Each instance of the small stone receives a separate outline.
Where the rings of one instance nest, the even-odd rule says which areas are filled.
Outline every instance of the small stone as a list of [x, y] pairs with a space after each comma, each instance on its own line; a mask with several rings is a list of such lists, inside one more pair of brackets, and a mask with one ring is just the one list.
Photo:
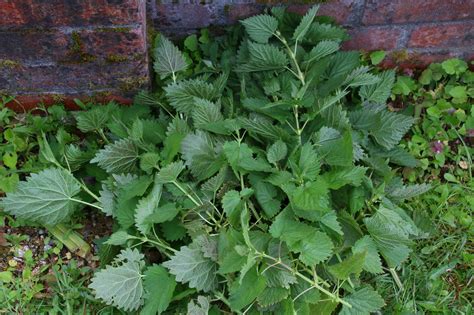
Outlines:
[[460, 168], [464, 169], [464, 170], [468, 169], [468, 163], [465, 161], [459, 161], [458, 166], [459, 164]]

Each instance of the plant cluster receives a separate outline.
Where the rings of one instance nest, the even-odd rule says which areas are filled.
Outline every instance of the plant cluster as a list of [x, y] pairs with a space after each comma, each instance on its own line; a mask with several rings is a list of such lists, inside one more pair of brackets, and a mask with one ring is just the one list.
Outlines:
[[224, 40], [211, 42], [202, 36], [186, 43], [188, 54], [184, 54], [167, 38], [159, 36], [156, 42], [154, 67], [162, 86], [155, 94], [140, 94], [133, 107], [98, 106], [73, 113], [82, 137], [74, 143], [47, 136], [41, 138], [41, 156], [49, 166], [23, 180], [1, 201], [4, 211], [21, 219], [51, 228], [68, 221], [75, 212], [86, 207], [97, 209], [116, 221], [114, 233], [99, 247], [99, 255], [104, 268], [96, 272], [89, 286], [98, 298], [125, 311], [138, 311], [142, 314], [170, 312], [195, 314], [224, 313], [329, 314], [336, 311], [342, 314], [367, 314], [380, 310], [385, 304], [382, 296], [369, 282], [374, 276], [389, 275], [401, 287], [397, 270], [409, 257], [413, 240], [423, 232], [411, 218], [418, 210], [406, 211], [400, 207], [403, 201], [428, 191], [427, 184], [404, 185], [391, 166], [416, 167], [417, 161], [398, 144], [415, 120], [411, 116], [391, 111], [386, 104], [396, 77], [392, 70], [376, 74], [367, 66], [361, 65], [359, 52], [340, 52], [340, 43], [348, 37], [343, 29], [316, 15], [317, 5], [301, 18], [276, 6], [267, 14], [255, 16], [242, 21], [245, 32], [234, 30]]

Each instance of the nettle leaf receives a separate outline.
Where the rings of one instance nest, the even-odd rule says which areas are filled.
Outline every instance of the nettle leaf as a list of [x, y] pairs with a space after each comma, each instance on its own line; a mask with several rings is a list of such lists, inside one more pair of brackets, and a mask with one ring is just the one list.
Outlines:
[[197, 303], [196, 303], [192, 300], [188, 303], [187, 308], [187, 315], [207, 315], [209, 314], [210, 306], [210, 299], [207, 297], [202, 296], [198, 296], [197, 299]]
[[172, 276], [170, 276], [166, 269], [158, 265], [152, 265], [146, 270], [143, 284], [146, 292], [144, 306], [140, 313], [143, 315], [151, 315], [160, 314], [166, 310], [171, 302], [174, 292], [176, 286], [176, 282]]
[[336, 41], [325, 40], [320, 42], [315, 46], [311, 49], [311, 50], [306, 56], [303, 64], [308, 68], [312, 63], [332, 54], [338, 51], [340, 47], [338, 42]]
[[337, 264], [332, 265], [328, 267], [329, 272], [339, 280], [344, 280], [348, 278], [352, 274], [359, 276], [362, 271], [366, 258], [368, 252], [362, 252], [356, 253]]
[[135, 211], [135, 225], [140, 232], [145, 236], [149, 231], [153, 222], [150, 222], [149, 218], [155, 211], [158, 207], [161, 197], [163, 188], [163, 184], [155, 184], [153, 188], [149, 195], [141, 199], [140, 200]]
[[391, 149], [397, 144], [399, 143], [402, 138], [408, 131], [414, 122], [414, 118], [401, 114], [385, 111], [381, 111], [379, 118], [375, 123], [374, 128], [370, 131], [376, 142], [387, 149]]
[[212, 259], [204, 257], [202, 251], [194, 243], [189, 246], [182, 246], [180, 250], [174, 254], [169, 261], [164, 262], [162, 265], [169, 269], [170, 273], [176, 276], [176, 281], [183, 283], [188, 283], [190, 288], [195, 288], [200, 291], [208, 292], [214, 289], [217, 284], [217, 264]]
[[87, 110], [74, 112], [74, 116], [77, 122], [77, 127], [83, 132], [89, 132], [98, 130], [105, 127], [110, 117], [110, 113], [109, 111], [111, 108], [107, 106], [99, 106], [95, 105], [97, 106]]
[[291, 203], [296, 210], [301, 210], [296, 212], [297, 215], [310, 220], [314, 220], [317, 218], [321, 218], [323, 215], [331, 210], [329, 202], [329, 192], [327, 184], [322, 180], [318, 180], [313, 182], [309, 182], [303, 185], [298, 187], [289, 195]]
[[184, 165], [182, 161], [177, 161], [179, 162], [174, 162], [167, 165], [160, 170], [156, 176], [155, 181], [156, 183], [167, 184], [165, 183], [170, 183], [176, 181], [181, 172], [185, 169]]
[[170, 75], [174, 78], [177, 72], [187, 69], [187, 64], [182, 54], [176, 46], [168, 39], [161, 34], [159, 40], [154, 52], [154, 70], [159, 74], [161, 78], [165, 78]]
[[128, 249], [120, 251], [122, 253], [117, 257], [113, 266], [108, 266], [104, 269], [95, 273], [89, 286], [94, 292], [97, 298], [102, 299], [106, 304], [115, 306], [126, 311], [136, 311], [143, 303], [143, 295], [144, 291], [143, 286], [141, 271], [144, 265], [144, 256], [139, 253], [137, 249]]
[[100, 167], [104, 169], [109, 173], [127, 173], [131, 172], [135, 169], [137, 161], [139, 157], [138, 153], [138, 149], [132, 141], [128, 139], [122, 139], [110, 144], [105, 146], [104, 149], [100, 150], [96, 155], [90, 162], [93, 163], [97, 163]]
[[279, 161], [284, 159], [286, 156], [288, 151], [287, 146], [283, 141], [279, 140], [270, 146], [267, 152], [267, 159], [270, 163], [274, 164]]
[[194, 133], [188, 134], [183, 140], [181, 144], [181, 152], [183, 157], [190, 169], [192, 174], [200, 181], [204, 180], [212, 176], [220, 170], [225, 165], [225, 160], [221, 154], [217, 152], [213, 141], [209, 134], [198, 130]]
[[276, 46], [268, 44], [261, 44], [249, 42], [248, 46], [249, 54], [249, 60], [247, 63], [240, 65], [237, 69], [238, 71], [243, 72], [268, 71], [269, 70], [280, 70], [286, 66], [289, 62], [286, 54]]
[[112, 234], [104, 244], [113, 245], [121, 245], [125, 244], [128, 240], [134, 238], [125, 231], [117, 231]]
[[387, 197], [395, 201], [400, 201], [418, 196], [425, 193], [431, 189], [431, 185], [423, 183], [423, 184], [404, 185], [401, 183], [399, 184], [389, 185], [386, 189]]
[[255, 158], [253, 157], [253, 153], [251, 149], [248, 145], [244, 143], [240, 143], [236, 141], [229, 141], [224, 144], [223, 149], [225, 155], [230, 165], [235, 172], [244, 171], [270, 171], [271, 169], [270, 165], [263, 159], [259, 157]]
[[370, 85], [362, 86], [359, 91], [359, 95], [363, 101], [366, 101], [371, 103], [384, 104], [390, 96], [393, 85], [395, 81], [395, 72], [392, 70], [388, 71], [384, 71], [379, 75], [380, 81], [374, 83]]
[[167, 98], [172, 106], [178, 111], [187, 114], [192, 113], [196, 103], [196, 99], [202, 99], [212, 101], [218, 96], [218, 92], [214, 86], [197, 77], [196, 79], [184, 80], [171, 84], [164, 88]]
[[262, 178], [255, 176], [250, 176], [249, 180], [250, 180], [252, 187], [255, 192], [255, 196], [259, 204], [262, 208], [266, 215], [270, 218], [277, 214], [281, 208], [281, 202], [278, 197], [278, 192], [276, 188], [272, 185], [268, 183], [264, 182]]
[[379, 251], [385, 259], [389, 267], [393, 268], [398, 266], [407, 259], [411, 251], [409, 246], [413, 243], [409, 238], [411, 230], [411, 224], [403, 219], [395, 212], [389, 209], [382, 207], [380, 207], [372, 217], [364, 219], [364, 222], [370, 235], [374, 241]]
[[315, 5], [310, 9], [307, 12], [303, 17], [300, 22], [300, 23], [296, 28], [293, 34], [293, 40], [298, 41], [302, 39], [306, 34], [310, 28], [311, 25], [315, 17], [317, 12], [319, 9], [319, 5]]
[[364, 178], [367, 168], [360, 166], [354, 166], [356, 167], [334, 168], [329, 171], [323, 174], [323, 177], [329, 188], [335, 190], [349, 184], [355, 186], [359, 186]]
[[383, 272], [381, 259], [378, 253], [376, 245], [374, 241], [370, 236], [366, 235], [357, 241], [352, 248], [352, 253], [361, 253], [366, 252], [365, 261], [363, 265], [363, 269], [368, 272], [375, 273], [373, 274], [378, 274]]
[[102, 189], [100, 192], [99, 198], [102, 212], [106, 214], [108, 216], [112, 216], [115, 211], [116, 205], [115, 196], [113, 192], [108, 188], [106, 184], [102, 184]]
[[264, 307], [267, 307], [275, 304], [285, 299], [289, 296], [290, 292], [288, 289], [276, 287], [268, 287], [258, 296], [257, 300], [258, 304]]
[[370, 287], [365, 287], [355, 292], [344, 298], [344, 300], [350, 304], [353, 308], [350, 308], [344, 305], [340, 311], [339, 315], [368, 315], [381, 309], [385, 304], [383, 298], [374, 290]]
[[78, 204], [75, 197], [80, 191], [80, 184], [70, 173], [63, 169], [54, 168], [50, 168], [42, 171], [37, 174], [33, 174], [24, 181], [19, 182], [15, 191], [9, 194], [0, 201], [3, 207], [5, 212], [14, 215], [19, 219], [28, 220], [47, 226], [51, 225], [55, 225], [69, 218], [77, 208]]
[[257, 268], [252, 268], [246, 273], [241, 282], [235, 281], [230, 288], [230, 294], [229, 301], [231, 309], [235, 311], [239, 311], [254, 301], [264, 290], [266, 286], [266, 282], [265, 278], [257, 270]]
[[270, 15], [265, 15], [263, 14], [252, 17], [246, 19], [241, 22], [244, 26], [247, 32], [251, 39], [259, 43], [264, 43], [262, 44], [268, 43], [269, 38], [273, 36], [276, 31], [278, 27], [278, 20]]

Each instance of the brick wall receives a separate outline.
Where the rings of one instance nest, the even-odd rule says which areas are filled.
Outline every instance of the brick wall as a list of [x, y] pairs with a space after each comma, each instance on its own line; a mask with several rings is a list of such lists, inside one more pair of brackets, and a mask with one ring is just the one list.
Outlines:
[[189, 1], [163, 0], [148, 0], [148, 12], [155, 27], [166, 33], [173, 35], [192, 32], [199, 28], [214, 25], [222, 25], [234, 23], [240, 19], [262, 12], [265, 8], [281, 3], [289, 5], [289, 10], [304, 14], [311, 5], [310, 2], [322, 2], [319, 14], [332, 16], [340, 23], [347, 27], [352, 39], [343, 46], [347, 49], [359, 49], [367, 51], [383, 49], [392, 52], [386, 66], [422, 67], [431, 62], [452, 57], [459, 57], [472, 60], [474, 56], [474, 0], [350, 0], [304, 1], [306, 4], [292, 4], [296, 1], [239, 0]]
[[[252, 0], [0, 0], [0, 93], [16, 94], [26, 107], [40, 99], [51, 102], [64, 96], [69, 100], [75, 97], [90, 96], [129, 97], [139, 89], [147, 86], [149, 81], [146, 34], [146, 24], [174, 37], [191, 33], [202, 27], [227, 25], [263, 11], [267, 7], [278, 4], [282, 1]], [[377, 50], [381, 49], [391, 51], [386, 66], [399, 65], [421, 67], [430, 62], [457, 56], [471, 61], [474, 57], [474, 0], [330, 0], [321, 4], [320, 14], [333, 16], [340, 23], [347, 27], [352, 39], [343, 46], [347, 49]], [[289, 10], [303, 14], [312, 5], [306, 0], [304, 5], [287, 0]]]
[[48, 103], [63, 97], [70, 100], [75, 97], [94, 96], [105, 98], [127, 97], [140, 88], [147, 86], [149, 78], [146, 37], [146, 11], [145, 0], [0, 0], [0, 92], [16, 95], [26, 108], [41, 99]]

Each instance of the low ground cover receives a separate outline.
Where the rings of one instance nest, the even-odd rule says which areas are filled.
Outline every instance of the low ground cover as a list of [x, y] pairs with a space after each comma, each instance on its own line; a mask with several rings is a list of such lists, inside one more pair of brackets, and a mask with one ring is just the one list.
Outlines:
[[[41, 307], [45, 312], [74, 314], [79, 312], [186, 313], [367, 314], [379, 311], [393, 313], [470, 312], [472, 269], [472, 185], [473, 76], [466, 63], [456, 59], [433, 65], [416, 77], [371, 68], [383, 58], [383, 51], [364, 57], [358, 52], [340, 52], [340, 44], [348, 35], [329, 18], [316, 16], [316, 6], [302, 18], [280, 8], [242, 21], [242, 26], [229, 29], [223, 37], [211, 38], [206, 30], [188, 37], [179, 48], [163, 36], [157, 36], [154, 51], [157, 86], [153, 92], [139, 93], [132, 107], [78, 103], [82, 110], [68, 113], [60, 106], [42, 109], [43, 115], [17, 114], [2, 107], [3, 132], [0, 189], [7, 194], [2, 200], [5, 244], [11, 246], [2, 263], [3, 298], [6, 313]], [[41, 249], [34, 251], [24, 246], [24, 234]], [[34, 288], [25, 297], [24, 285]], [[61, 241], [45, 236], [47, 230]]]

